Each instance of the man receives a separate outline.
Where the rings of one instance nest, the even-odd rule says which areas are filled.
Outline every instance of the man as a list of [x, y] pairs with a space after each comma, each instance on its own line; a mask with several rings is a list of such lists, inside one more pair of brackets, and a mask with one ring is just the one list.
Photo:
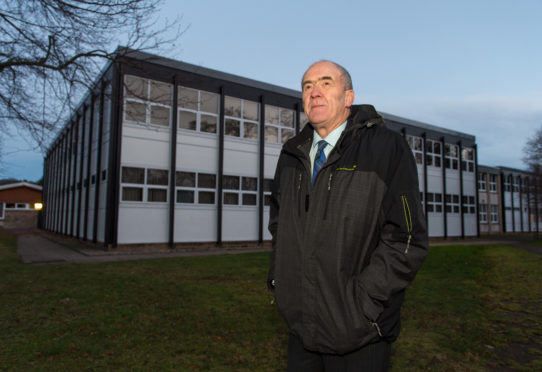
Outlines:
[[274, 292], [277, 305], [290, 330], [288, 350], [288, 370], [297, 372], [308, 371], [385, 371], [388, 367], [391, 345], [399, 333], [399, 314], [405, 289], [413, 280], [427, 253], [428, 247], [426, 228], [420, 203], [416, 165], [408, 145], [400, 135], [386, 128], [380, 115], [369, 105], [353, 106], [354, 96], [350, 75], [342, 66], [329, 61], [320, 61], [309, 67], [302, 79], [302, 95], [304, 110], [310, 123], [296, 136], [285, 143], [278, 161], [272, 192], [269, 229], [273, 238], [268, 284]]

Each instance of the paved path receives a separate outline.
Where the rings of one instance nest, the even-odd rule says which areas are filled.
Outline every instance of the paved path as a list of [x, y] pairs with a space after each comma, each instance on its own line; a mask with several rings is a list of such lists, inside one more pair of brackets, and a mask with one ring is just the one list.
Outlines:
[[[149, 252], [131, 252], [105, 251], [89, 248], [83, 244], [77, 244], [77, 239], [72, 239], [69, 244], [61, 244], [49, 233], [41, 231], [17, 232], [17, 251], [22, 263], [40, 264], [51, 263], [74, 263], [109, 262], [161, 258], [229, 254], [259, 252], [269, 250], [258, 246], [239, 248], [217, 248], [175, 251]], [[524, 239], [512, 240], [505, 239], [499, 240], [466, 239], [468, 240], [456, 240], [431, 242], [431, 246], [444, 245], [483, 244], [512, 244], [520, 248], [542, 255], [542, 247], [530, 246]]]
[[52, 263], [76, 263], [109, 262], [160, 258], [231, 254], [257, 252], [261, 252], [269, 249], [256, 246], [252, 247], [234, 248], [216, 248], [192, 250], [167, 251], [155, 252], [131, 252], [103, 251], [96, 249], [90, 249], [82, 245], [78, 248], [73, 247], [73, 242], [66, 246], [48, 238], [48, 233], [40, 232], [34, 232], [30, 233], [18, 233], [16, 239], [18, 255], [23, 263], [41, 264]]

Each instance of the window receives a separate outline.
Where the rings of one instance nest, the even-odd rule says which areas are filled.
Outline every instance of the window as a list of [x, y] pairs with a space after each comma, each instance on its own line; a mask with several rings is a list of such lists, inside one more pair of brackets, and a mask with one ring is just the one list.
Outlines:
[[522, 177], [518, 176], [514, 178], [513, 177], [514, 187], [514, 192], [519, 192], [519, 185], [521, 185], [521, 178]]
[[495, 174], [490, 174], [489, 177], [489, 188], [490, 192], [497, 192], [497, 175]]
[[462, 209], [464, 214], [471, 213], [469, 214], [474, 214], [476, 213], [475, 206], [475, 198], [474, 196], [470, 196], [464, 195], [462, 199], [463, 208]]
[[270, 205], [271, 195], [271, 187], [273, 180], [271, 179], [266, 178], [265, 177], [263, 186], [264, 188], [264, 204], [265, 206], [269, 206]]
[[509, 177], [505, 176], [504, 179], [503, 188], [504, 186], [504, 190], [505, 192], [509, 192], [511, 191], [510, 182], [510, 181]]
[[156, 81], [129, 75], [125, 75], [124, 80], [124, 119], [128, 122], [132, 122], [169, 127], [172, 96], [172, 85]]
[[498, 205], [494, 204], [492, 204], [490, 205], [491, 217], [491, 223], [495, 224], [499, 222], [498, 211]]
[[295, 119], [295, 111], [292, 110], [269, 105], [265, 105], [265, 141], [271, 143], [284, 143], [294, 135]]
[[459, 150], [457, 145], [449, 144], [445, 143], [445, 167], [449, 169], [458, 169], [458, 154]]
[[427, 193], [427, 211], [430, 212], [441, 213], [442, 211], [442, 194], [438, 193]]
[[411, 149], [416, 160], [417, 165], [418, 164], [423, 164], [423, 142], [421, 137], [411, 136], [413, 135], [407, 135], [406, 138], [408, 144]]
[[224, 125], [225, 135], [255, 140], [258, 140], [259, 115], [259, 103], [255, 102], [227, 96], [225, 96], [224, 105], [225, 122]]
[[257, 205], [257, 201], [258, 179], [255, 177], [243, 177], [228, 175], [223, 175], [223, 203], [226, 205], [240, 205], [253, 206]]
[[479, 173], [478, 176], [478, 191], [486, 191], [486, 173]]
[[474, 152], [472, 148], [465, 148], [463, 149], [462, 150], [462, 163], [461, 161], [463, 171], [472, 172], [474, 172]]
[[121, 197], [122, 201], [130, 201], [141, 202], [145, 201], [150, 202], [167, 202], [168, 171], [159, 169], [132, 167], [123, 166], [121, 172], [122, 193]]
[[431, 140], [427, 140], [426, 142], [427, 148], [427, 152], [426, 157], [427, 165], [430, 166], [441, 167], [441, 143], [437, 141]]
[[209, 133], [217, 133], [217, 128], [219, 108], [219, 94], [182, 87], [178, 87], [178, 105], [179, 109], [178, 122], [178, 128]]
[[488, 222], [487, 217], [487, 205], [485, 204], [481, 204], [479, 207], [479, 222], [482, 223], [486, 223]]
[[459, 213], [459, 195], [455, 194], [446, 194], [445, 198], [446, 202], [446, 212], [449, 213]]
[[300, 121], [299, 130], [303, 129], [304, 128], [307, 123], [308, 125], [308, 119], [305, 113], [303, 112], [301, 112], [300, 115]]
[[0, 203], [0, 220], [3, 219], [4, 219], [4, 203]]
[[201, 173], [181, 171], [176, 171], [176, 203], [193, 204], [215, 204], [216, 186], [216, 175], [208, 173]]

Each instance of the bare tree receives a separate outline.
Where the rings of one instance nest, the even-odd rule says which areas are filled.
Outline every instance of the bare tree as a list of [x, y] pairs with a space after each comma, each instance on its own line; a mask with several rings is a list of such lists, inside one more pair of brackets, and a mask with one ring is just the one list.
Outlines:
[[179, 16], [171, 21], [165, 20], [157, 27], [157, 15], [163, 0], [0, 0], [0, 135], [6, 137], [17, 132], [33, 146], [45, 148], [48, 139], [64, 121], [82, 95], [97, 76], [105, 61], [114, 57], [116, 45], [121, 44], [133, 50], [152, 50], [160, 53], [168, 46], [175, 43], [182, 34]]
[[528, 186], [529, 190], [529, 198], [528, 202], [534, 216], [537, 236], [538, 236], [538, 223], [542, 210], [542, 132], [542, 126], [535, 132], [534, 136], [528, 139], [523, 149], [523, 160], [529, 170], [532, 174]]

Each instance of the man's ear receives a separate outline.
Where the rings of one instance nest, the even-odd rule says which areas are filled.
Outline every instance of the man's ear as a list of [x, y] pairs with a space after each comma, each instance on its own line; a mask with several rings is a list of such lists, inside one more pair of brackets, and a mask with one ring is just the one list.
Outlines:
[[352, 90], [346, 90], [345, 93], [345, 107], [350, 108], [352, 105], [354, 101], [354, 91]]

